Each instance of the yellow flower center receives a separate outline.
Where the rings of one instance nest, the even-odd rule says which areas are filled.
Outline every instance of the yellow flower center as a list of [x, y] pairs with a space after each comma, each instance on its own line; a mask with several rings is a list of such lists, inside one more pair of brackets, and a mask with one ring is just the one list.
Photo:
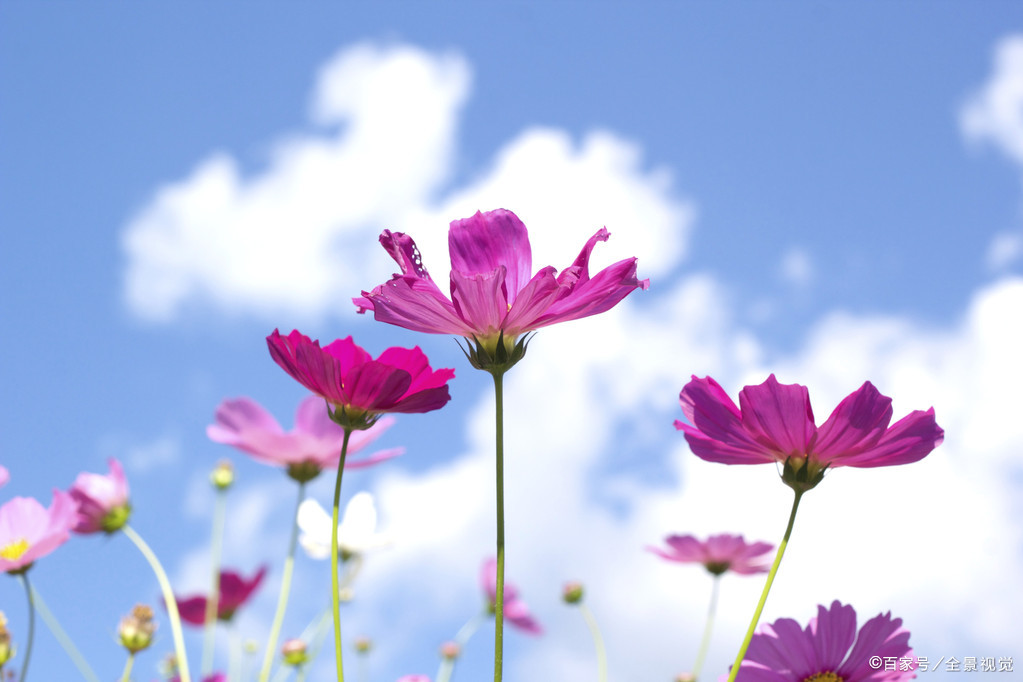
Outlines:
[[820, 672], [805, 678], [803, 682], [844, 682], [845, 679], [833, 672], [826, 671], [824, 672]]
[[18, 559], [23, 556], [30, 546], [27, 540], [22, 538], [6, 545], [2, 548], [0, 548], [0, 557], [7, 560], [13, 561]]

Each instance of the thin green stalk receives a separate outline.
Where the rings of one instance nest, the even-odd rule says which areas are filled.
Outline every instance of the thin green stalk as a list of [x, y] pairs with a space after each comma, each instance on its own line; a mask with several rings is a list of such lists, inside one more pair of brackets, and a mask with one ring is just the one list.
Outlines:
[[287, 554], [282, 575], [282, 580], [277, 607], [270, 634], [265, 651], [263, 663], [259, 677], [259, 682], [267, 682], [275, 655], [289, 596], [292, 575], [294, 567], [294, 560], [298, 534], [298, 509], [304, 499], [305, 483], [301, 481], [298, 486], [298, 493], [295, 513], [293, 519], [292, 527]]
[[191, 682], [190, 673], [182, 631], [180, 616], [175, 598], [167, 575], [155, 554], [145, 541], [130, 525], [126, 524], [122, 529], [125, 535], [133, 542], [149, 563], [156, 576], [161, 589], [165, 605], [167, 609], [171, 624], [176, 658], [182, 682]]
[[232, 624], [229, 635], [229, 649], [228, 682], [237, 682], [242, 679], [241, 672], [243, 657], [243, 648], [242, 637], [236, 626]]
[[130, 677], [134, 662], [135, 655], [130, 651], [122, 674], [121, 682], [130, 682]]
[[[488, 611], [484, 610], [473, 617], [462, 626], [456, 635], [454, 641], [458, 648], [458, 655], [460, 656], [466, 645], [484, 621], [489, 615]], [[442, 659], [437, 676], [437, 682], [449, 682], [453, 673], [456, 658], [448, 658], [446, 657]]]
[[596, 651], [598, 667], [598, 680], [601, 682], [607, 682], [607, 658], [605, 646], [596, 619], [585, 603], [579, 603], [579, 608], [584, 618], [591, 633]]
[[727, 682], [734, 682], [753, 636], [766, 602], [769, 593], [791, 535], [798, 507], [803, 491], [794, 488], [795, 494], [785, 533], [778, 549], [752, 620], [740, 649], [731, 669]]
[[212, 674], [215, 645], [215, 640], [220, 590], [220, 574], [226, 504], [226, 488], [217, 488], [212, 524], [211, 543], [211, 586], [210, 595], [206, 605], [204, 638], [203, 642], [201, 672], [204, 677]]
[[25, 681], [31, 657], [34, 639], [35, 619], [35, 606], [33, 596], [33, 591], [29, 582], [27, 572], [20, 574], [21, 579], [25, 588], [28, 605], [28, 611], [29, 627], [24, 662], [22, 665], [19, 680], [23, 682]]
[[494, 682], [501, 682], [503, 675], [503, 629], [505, 546], [504, 518], [503, 425], [503, 373], [496, 371], [492, 373], [494, 379], [496, 411], [495, 419], [496, 443], [496, 473], [497, 537], [497, 565], [495, 611], [495, 637]]
[[99, 679], [47, 606], [38, 590], [33, 585], [31, 588], [35, 607], [44, 622], [75, 665], [82, 677], [89, 682], [99, 682]]
[[341, 486], [348, 445], [352, 429], [345, 427], [334, 492], [332, 516], [331, 559], [332, 589], [332, 601], [334, 628], [335, 652], [337, 675], [337, 682], [343, 682], [343, 654], [341, 641], [338, 563], [338, 539], [339, 509]]
[[713, 575], [713, 584], [708, 612], [700, 646], [695, 659], [692, 671], [693, 678], [698, 680], [709, 649], [709, 645], [715, 617], [719, 592], [720, 582], [720, 574]]

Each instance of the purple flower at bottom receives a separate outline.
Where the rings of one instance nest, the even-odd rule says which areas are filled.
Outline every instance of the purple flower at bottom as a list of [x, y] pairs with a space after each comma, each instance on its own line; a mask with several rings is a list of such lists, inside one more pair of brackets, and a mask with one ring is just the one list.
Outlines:
[[747, 543], [741, 535], [720, 534], [711, 536], [705, 541], [698, 540], [693, 536], [670, 535], [664, 540], [668, 546], [667, 550], [656, 547], [647, 547], [648, 550], [667, 560], [680, 563], [701, 563], [711, 574], [718, 575], [731, 571], [743, 575], [767, 572], [768, 568], [763, 556], [775, 548], [772, 544], [764, 542]]
[[804, 629], [793, 619], [783, 618], [762, 626], [751, 642], [735, 682], [902, 682], [916, 677], [917, 661], [909, 645], [910, 632], [901, 627], [902, 619], [892, 618], [890, 613], [880, 614], [869, 620], [857, 631], [857, 618], [854, 608], [836, 601], [828, 608], [818, 605], [818, 614]]
[[[526, 633], [536, 635], [542, 634], [543, 629], [531, 614], [526, 603], [519, 598], [517, 588], [506, 580], [504, 588], [503, 617], [505, 621]], [[497, 564], [496, 559], [490, 558], [485, 561], [481, 570], [481, 582], [488, 601], [488, 607], [492, 614], [496, 604], [496, 596]]]

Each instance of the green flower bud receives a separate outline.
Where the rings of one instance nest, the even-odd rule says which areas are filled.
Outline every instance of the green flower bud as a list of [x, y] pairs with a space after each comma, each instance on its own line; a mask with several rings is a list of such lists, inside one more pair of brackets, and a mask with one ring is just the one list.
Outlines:
[[118, 631], [121, 644], [130, 652], [134, 654], [147, 648], [151, 645], [154, 633], [157, 627], [153, 619], [153, 610], [147, 605], [136, 605], [130, 614], [122, 619]]
[[234, 483], [234, 472], [232, 463], [227, 459], [219, 461], [213, 470], [210, 475], [210, 483], [218, 490], [226, 490]]
[[566, 604], [577, 604], [581, 602], [583, 598], [584, 590], [583, 585], [577, 581], [571, 581], [564, 584], [562, 596], [563, 600]]
[[307, 645], [302, 639], [289, 639], [283, 643], [281, 651], [284, 665], [295, 667], [300, 666], [308, 662]]

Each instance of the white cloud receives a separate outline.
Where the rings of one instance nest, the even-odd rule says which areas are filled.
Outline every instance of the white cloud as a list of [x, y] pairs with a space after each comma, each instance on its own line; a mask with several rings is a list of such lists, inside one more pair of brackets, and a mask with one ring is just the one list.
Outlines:
[[981, 90], [971, 96], [960, 113], [960, 122], [963, 133], [970, 139], [976, 141], [990, 142], [1017, 163], [1023, 163], [1023, 36], [1015, 35], [1003, 39], [996, 48], [994, 72]]
[[365, 43], [342, 51], [320, 71], [312, 107], [315, 123], [332, 127], [313, 134], [293, 134], [276, 145], [265, 170], [246, 177], [233, 157], [219, 152], [200, 162], [189, 177], [161, 188], [125, 229], [122, 243], [128, 259], [124, 293], [129, 308], [141, 318], [162, 323], [176, 318], [186, 306], [202, 303], [234, 313], [265, 315], [287, 311], [307, 317], [338, 309], [383, 267], [384, 255], [373, 248], [378, 231], [434, 192], [450, 172], [457, 116], [469, 89], [469, 68], [462, 58], [452, 55], [433, 55], [411, 47], [380, 48]]
[[995, 235], [989, 246], [986, 259], [989, 269], [997, 272], [1005, 269], [1021, 259], [1023, 255], [1023, 235], [1019, 232], [1003, 232]]
[[789, 249], [783, 254], [779, 269], [779, 274], [784, 282], [797, 287], [805, 287], [812, 281], [814, 274], [813, 265], [808, 253], [802, 248], [794, 247]]
[[100, 443], [100, 450], [108, 457], [114, 457], [122, 461], [127, 471], [134, 474], [145, 475], [156, 469], [163, 468], [180, 460], [182, 455], [180, 439], [174, 434], [163, 434], [144, 442], [135, 441], [122, 434], [111, 434]]

